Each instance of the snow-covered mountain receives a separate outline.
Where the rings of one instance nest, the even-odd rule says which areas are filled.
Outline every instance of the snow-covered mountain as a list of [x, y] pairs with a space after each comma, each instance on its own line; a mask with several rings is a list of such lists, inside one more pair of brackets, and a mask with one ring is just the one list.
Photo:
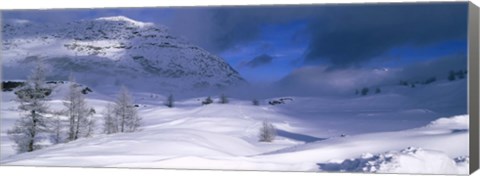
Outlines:
[[244, 79], [227, 63], [222, 59], [197, 46], [191, 44], [184, 39], [172, 36], [165, 26], [137, 21], [121, 16], [115, 17], [105, 17], [92, 20], [84, 20], [62, 23], [48, 24], [36, 23], [24, 20], [8, 21], [2, 25], [2, 66], [4, 79], [24, 79], [30, 72], [30, 66], [36, 58], [43, 58], [49, 67], [48, 78], [53, 79], [66, 79], [70, 73], [74, 74], [80, 82], [94, 87], [103, 86], [118, 86], [123, 84], [133, 88], [141, 88], [151, 90], [186, 90], [194, 88], [223, 88], [246, 83]]

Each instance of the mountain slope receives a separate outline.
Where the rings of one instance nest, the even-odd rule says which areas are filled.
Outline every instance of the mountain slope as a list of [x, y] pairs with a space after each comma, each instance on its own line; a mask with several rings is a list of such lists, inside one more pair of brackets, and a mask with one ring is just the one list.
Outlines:
[[50, 71], [49, 75], [50, 79], [66, 79], [71, 71], [79, 81], [91, 86], [118, 85], [124, 84], [130, 87], [141, 88], [149, 90], [165, 90], [172, 91], [181, 89], [204, 88], [222, 88], [245, 83], [244, 79], [227, 63], [222, 59], [197, 46], [191, 44], [183, 39], [170, 35], [166, 27], [149, 23], [140, 22], [121, 16], [116, 17], [108, 17], [55, 24], [42, 24], [25, 21], [10, 21], [3, 25], [2, 32], [2, 61], [4, 73], [4, 79], [23, 79], [30, 73], [26, 64], [30, 64], [37, 58], [45, 58]]

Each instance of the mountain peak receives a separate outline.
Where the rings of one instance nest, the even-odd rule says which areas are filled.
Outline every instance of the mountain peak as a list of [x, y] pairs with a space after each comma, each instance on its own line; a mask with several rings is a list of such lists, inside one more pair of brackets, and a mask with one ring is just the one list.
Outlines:
[[97, 18], [94, 20], [99, 21], [111, 21], [124, 22], [136, 25], [137, 26], [144, 26], [153, 25], [153, 23], [149, 23], [137, 21], [127, 17], [123, 16], [112, 16], [108, 17], [103, 17]]
[[31, 23], [31, 21], [24, 19], [11, 19], [9, 20], [5, 20], [5, 24], [26, 24]]
[[3, 52], [2, 69], [7, 70], [3, 76], [9, 79], [22, 79], [29, 73], [28, 69], [19, 71], [26, 63], [30, 63], [36, 57], [45, 58], [45, 62], [52, 68], [48, 74], [51, 79], [63, 80], [71, 73], [76, 75], [78, 81], [90, 86], [124, 85], [144, 91], [172, 91], [197, 89], [224, 88], [244, 84], [245, 80], [223, 59], [205, 50], [169, 33], [166, 27], [151, 23], [136, 21], [124, 16], [113, 16], [87, 20], [74, 21], [61, 24], [45, 24], [9, 26], [3, 26], [2, 48]]

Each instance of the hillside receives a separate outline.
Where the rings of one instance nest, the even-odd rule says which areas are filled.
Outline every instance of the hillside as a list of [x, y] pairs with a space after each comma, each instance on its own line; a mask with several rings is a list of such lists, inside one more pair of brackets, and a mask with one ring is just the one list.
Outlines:
[[154, 92], [165, 91], [183, 91], [195, 89], [197, 90], [213, 88], [222, 89], [247, 83], [231, 66], [222, 59], [197, 46], [191, 44], [185, 39], [179, 38], [170, 34], [165, 26], [136, 21], [122, 16], [97, 18], [92, 20], [83, 20], [64, 23], [37, 23], [26, 21], [10, 21], [2, 25], [2, 61], [3, 79], [25, 79], [31, 67], [38, 58], [44, 59], [49, 69], [48, 78], [54, 80], [66, 80], [70, 73], [76, 76], [78, 81], [93, 87], [104, 87], [124, 85], [138, 90]]
[[[3, 93], [1, 112], [2, 128], [1, 165], [79, 166], [108, 167], [174, 168], [256, 170], [329, 171], [416, 173], [468, 173], [468, 115], [448, 116], [440, 116], [445, 113], [439, 110], [449, 107], [441, 103], [432, 105], [429, 101], [447, 102], [455, 100], [454, 96], [437, 97], [433, 100], [425, 101], [436, 95], [457, 89], [467, 82], [463, 80], [455, 82], [440, 82], [421, 89], [405, 89], [400, 86], [388, 88], [383, 94], [366, 97], [353, 97], [334, 100], [305, 97], [288, 97], [284, 104], [268, 105], [269, 101], [282, 99], [276, 98], [261, 100], [259, 106], [253, 106], [249, 100], [231, 99], [229, 104], [218, 104], [218, 98], [214, 96], [214, 104], [200, 105], [205, 96], [177, 101], [175, 108], [168, 108], [162, 104], [166, 96], [140, 93], [133, 93], [143, 120], [142, 130], [138, 132], [112, 135], [101, 134], [102, 118], [101, 113], [95, 114], [98, 130], [94, 136], [63, 144], [54, 145], [34, 152], [14, 155], [12, 144], [4, 132], [11, 127], [19, 113], [13, 109], [17, 106], [12, 92]], [[270, 120], [278, 130], [278, 137], [271, 143], [258, 142], [258, 131], [263, 120]], [[95, 93], [87, 94], [88, 103], [102, 113], [106, 103], [112, 101], [111, 96]], [[66, 84], [57, 84], [54, 88], [49, 104], [52, 109], [61, 109], [63, 105], [61, 100], [65, 95]], [[414, 104], [422, 99], [425, 104]], [[408, 96], [416, 93], [415, 97]]]

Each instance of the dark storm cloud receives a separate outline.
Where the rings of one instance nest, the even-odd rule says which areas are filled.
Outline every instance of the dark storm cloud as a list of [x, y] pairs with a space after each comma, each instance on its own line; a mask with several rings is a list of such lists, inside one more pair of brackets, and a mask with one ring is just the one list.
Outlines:
[[237, 45], [244, 44], [248, 42], [256, 40], [260, 34], [262, 25], [271, 24], [283, 24], [292, 20], [298, 20], [308, 18], [314, 13], [314, 7], [301, 6], [250, 6], [248, 7], [226, 7], [182, 8], [176, 9], [172, 19], [168, 21], [166, 25], [172, 27], [172, 32], [183, 35], [190, 40], [200, 45], [210, 51], [218, 52], [235, 47]]
[[270, 6], [252, 7], [230, 7], [206, 9], [197, 12], [194, 19], [185, 14], [175, 21], [188, 26], [182, 29], [194, 31], [186, 32], [209, 49], [215, 51], [221, 51], [242, 43], [254, 40], [258, 37], [262, 24], [280, 24], [295, 20], [304, 20], [309, 23], [310, 43], [305, 55], [305, 63], [326, 62], [335, 66], [348, 66], [362, 63], [382, 54], [394, 47], [404, 45], [426, 45], [451, 39], [465, 39], [466, 35], [467, 3], [418, 3], [416, 4], [382, 4], [299, 6], [280, 6], [274, 7]]
[[336, 66], [344, 66], [355, 65], [369, 60], [386, 52], [393, 47], [401, 45], [412, 45], [421, 46], [453, 39], [466, 39], [467, 23], [467, 9], [465, 4], [403, 4], [401, 5], [380, 5], [337, 7], [333, 7], [329, 10], [332, 15], [328, 18], [322, 19], [314, 22], [310, 25], [310, 29], [314, 36], [306, 53], [306, 62], [326, 61]]
[[245, 66], [252, 67], [250, 68], [255, 68], [261, 66], [266, 65], [271, 63], [273, 59], [274, 58], [269, 55], [265, 54], [263, 54], [256, 57], [249, 61], [250, 62], [245, 63]]

